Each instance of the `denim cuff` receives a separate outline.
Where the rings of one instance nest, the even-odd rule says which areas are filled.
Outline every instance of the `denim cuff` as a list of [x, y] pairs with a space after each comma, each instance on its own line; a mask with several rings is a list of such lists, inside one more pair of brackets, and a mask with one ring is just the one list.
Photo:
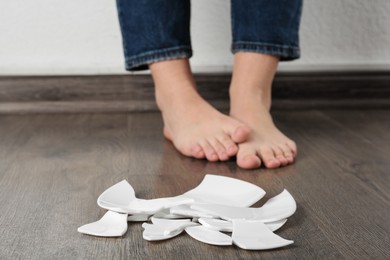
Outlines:
[[188, 58], [192, 57], [192, 48], [189, 46], [177, 46], [175, 47], [167, 48], [150, 51], [144, 52], [137, 55], [125, 58], [125, 62], [126, 70], [130, 71], [134, 71], [147, 70], [148, 68], [148, 64], [155, 62], [173, 59], [180, 58]]
[[231, 51], [233, 54], [237, 52], [253, 52], [267, 54], [280, 57], [280, 61], [289, 61], [297, 59], [300, 57], [300, 48], [294, 46], [274, 44], [270, 43], [252, 42], [239, 41], [232, 44]]

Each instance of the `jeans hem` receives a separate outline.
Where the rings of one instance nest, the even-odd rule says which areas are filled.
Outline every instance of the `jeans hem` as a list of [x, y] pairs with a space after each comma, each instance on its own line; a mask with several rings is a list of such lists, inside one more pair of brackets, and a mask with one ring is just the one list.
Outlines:
[[295, 46], [284, 45], [268, 43], [248, 42], [241, 41], [232, 43], [231, 51], [233, 54], [237, 52], [253, 52], [267, 54], [280, 57], [280, 61], [289, 61], [294, 60], [300, 58], [300, 48]]
[[133, 71], [148, 70], [148, 64], [155, 62], [173, 59], [180, 58], [188, 58], [192, 57], [192, 51], [191, 47], [187, 46], [178, 46], [174, 47], [156, 50], [144, 52], [137, 55], [125, 58], [125, 65], [127, 71]]

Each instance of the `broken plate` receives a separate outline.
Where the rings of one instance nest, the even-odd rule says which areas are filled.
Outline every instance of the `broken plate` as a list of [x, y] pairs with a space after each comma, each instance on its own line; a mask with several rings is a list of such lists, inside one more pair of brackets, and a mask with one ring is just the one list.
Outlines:
[[218, 231], [208, 229], [202, 226], [195, 226], [193, 227], [189, 227], [185, 228], [186, 233], [188, 234], [195, 239], [201, 242], [213, 245], [225, 246], [232, 245], [232, 238], [229, 236], [225, 234]]
[[251, 183], [236, 179], [227, 177], [207, 174], [199, 185], [193, 189], [180, 196], [191, 198], [195, 200], [195, 203], [205, 203], [227, 205], [239, 207], [247, 207], [252, 205], [262, 198], [265, 194], [265, 191], [259, 187]]
[[[290, 193], [286, 190], [269, 200], [260, 208], [248, 208], [264, 196], [266, 192], [259, 187], [250, 183], [232, 178], [214, 175], [206, 175], [201, 183], [193, 189], [179, 196], [146, 200], [136, 198], [134, 188], [125, 180], [113, 185], [102, 193], [97, 200], [98, 205], [109, 210], [100, 220], [80, 227], [77, 229], [81, 233], [97, 236], [112, 237], [122, 236], [127, 230], [129, 221], [146, 221], [151, 220], [153, 224], [143, 223], [143, 238], [150, 241], [163, 240], [175, 237], [185, 230], [192, 237], [204, 243], [215, 245], [232, 245], [233, 243], [242, 248], [252, 250], [271, 249], [288, 245], [294, 242], [280, 237], [271, 232], [281, 227], [296, 210], [296, 203]], [[232, 232], [233, 238], [225, 234], [219, 231]]]
[[191, 208], [214, 216], [218, 216], [219, 218], [231, 221], [235, 219], [250, 220], [258, 220], [264, 222], [273, 222], [288, 218], [296, 211], [296, 202], [288, 191], [284, 190], [283, 192], [276, 196], [268, 200], [262, 207], [258, 208], [246, 208], [242, 207], [228, 206], [213, 204], [195, 204], [191, 206]]
[[[198, 220], [200, 224], [201, 224], [205, 227], [212, 230], [226, 232], [232, 232], [233, 230], [233, 222], [219, 219], [201, 218], [199, 218]], [[287, 219], [282, 219], [284, 220], [277, 221], [275, 222], [265, 223], [267, 227], [268, 228], [272, 231], [276, 231], [280, 228], [286, 223]]]
[[153, 214], [160, 210], [164, 208], [169, 208], [176, 205], [179, 205], [193, 202], [193, 199], [186, 197], [179, 196], [175, 197], [170, 197], [155, 199], [148, 200], [140, 199], [136, 198], [134, 190], [130, 184], [125, 180], [123, 180], [104, 191], [99, 197], [97, 201], [98, 205], [103, 208], [113, 211], [121, 213], [134, 214]]
[[282, 247], [289, 245], [293, 243], [293, 241], [285, 239], [273, 233], [263, 222], [259, 221], [233, 220], [233, 228], [232, 239], [235, 245], [241, 248], [248, 250], [259, 250], [272, 249]]
[[110, 211], [108, 211], [101, 219], [95, 222], [88, 224], [82, 226], [78, 228], [78, 232], [86, 234], [95, 236], [110, 237], [117, 237], [121, 236], [126, 233], [128, 227], [127, 222], [127, 214], [123, 214]]

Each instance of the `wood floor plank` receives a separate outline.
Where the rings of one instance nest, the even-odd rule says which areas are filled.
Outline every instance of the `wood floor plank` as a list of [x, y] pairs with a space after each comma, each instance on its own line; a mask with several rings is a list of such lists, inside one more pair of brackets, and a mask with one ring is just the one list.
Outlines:
[[339, 140], [351, 151], [351, 159], [352, 161], [349, 166], [353, 169], [354, 176], [360, 179], [361, 182], [371, 187], [373, 192], [388, 202], [390, 201], [390, 177], [387, 165], [382, 163], [390, 158], [390, 121], [386, 115], [385, 111], [379, 110], [369, 110], [364, 113], [352, 109], [347, 115], [330, 111], [323, 112], [333, 122], [329, 122], [330, 127], [340, 127], [344, 130], [338, 132], [339, 137], [332, 133], [330, 134]]
[[389, 152], [390, 140], [390, 122], [388, 112], [387, 110], [374, 109], [376, 110], [351, 110], [350, 113], [341, 113], [336, 110], [327, 110], [323, 111], [324, 114], [340, 124], [341, 124], [351, 132], [351, 134], [360, 136], [364, 141], [368, 143], [372, 143], [374, 147], [386, 156], [390, 156]]
[[[390, 115], [390, 111], [360, 111], [358, 116], [356, 111], [303, 111], [276, 111], [274, 115], [277, 125], [297, 142], [299, 147], [299, 156], [296, 164], [276, 170], [260, 169], [249, 171], [238, 168], [233, 160], [222, 163], [211, 163], [181, 156], [162, 135], [162, 122], [159, 113], [38, 115], [12, 116], [0, 116], [0, 237], [0, 259], [11, 259], [197, 259], [338, 259], [342, 258], [385, 259], [390, 257], [389, 242], [390, 224], [388, 218], [390, 214], [388, 170], [390, 166], [388, 156], [390, 149], [388, 145], [377, 146], [381, 138], [388, 138], [389, 124], [380, 122]], [[141, 198], [152, 198], [178, 195], [198, 185], [206, 173], [228, 176], [251, 182], [263, 188], [267, 194], [257, 207], [286, 188], [296, 199], [298, 207], [297, 211], [277, 234], [295, 241], [294, 245], [282, 249], [266, 251], [246, 251], [233, 247], [215, 247], [197, 242], [185, 234], [168, 241], [152, 243], [142, 239], [142, 229], [140, 224], [131, 224], [127, 233], [121, 238], [97, 238], [76, 233], [79, 226], [99, 219], [105, 212], [96, 205], [96, 200], [102, 191], [119, 181], [126, 179], [133, 185], [137, 196]], [[365, 127], [364, 123], [370, 124], [374, 127]]]
[[[329, 118], [324, 117], [321, 112], [314, 111], [309, 113], [290, 115], [289, 120], [294, 121], [293, 128], [301, 135], [295, 137], [300, 148], [300, 157], [296, 165], [302, 165], [301, 173], [291, 180], [300, 184], [301, 188], [299, 192], [305, 193], [304, 197], [308, 204], [307, 209], [311, 209], [310, 215], [317, 218], [316, 222], [343, 255], [348, 258], [354, 258], [358, 256], [370, 258], [375, 256], [379, 258], [389, 254], [386, 244], [389, 239], [387, 235], [390, 231], [389, 212], [388, 187], [385, 198], [369, 185], [356, 176], [363, 175], [362, 170], [368, 170], [373, 174], [384, 175], [384, 172], [377, 170], [382, 166], [388, 164], [387, 159], [374, 152], [367, 155], [367, 150], [371, 150], [375, 147], [364, 146], [365, 142], [358, 137], [347, 138], [346, 130], [339, 125], [333, 124]], [[369, 163], [374, 160], [383, 162], [379, 164], [370, 164], [369, 169], [350, 167], [357, 161], [363, 164]], [[307, 121], [302, 121], [299, 117], [303, 117]], [[389, 187], [389, 181], [383, 185]], [[378, 236], [383, 239], [377, 240]]]

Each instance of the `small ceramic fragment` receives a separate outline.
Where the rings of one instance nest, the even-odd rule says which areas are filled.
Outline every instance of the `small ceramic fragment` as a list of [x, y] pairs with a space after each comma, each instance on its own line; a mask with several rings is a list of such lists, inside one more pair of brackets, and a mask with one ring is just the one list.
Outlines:
[[206, 214], [210, 214], [219, 218], [231, 221], [235, 219], [250, 220], [258, 220], [264, 222], [273, 222], [288, 218], [296, 211], [296, 202], [288, 191], [284, 190], [283, 192], [267, 201], [262, 207], [258, 208], [249, 208], [229, 206], [213, 204], [193, 204], [191, 207], [192, 209], [203, 212]]
[[113, 211], [121, 213], [132, 214], [149, 214], [151, 215], [162, 209], [167, 208], [174, 206], [193, 202], [194, 200], [190, 198], [181, 196], [174, 197], [170, 197], [147, 200], [143, 199], [139, 199], [135, 197], [135, 193], [133, 188], [125, 179], [104, 191], [99, 197], [97, 201], [98, 205], [103, 208]]
[[218, 219], [203, 218], [199, 218], [198, 220], [200, 224], [205, 227], [212, 230], [224, 232], [232, 232], [233, 228], [233, 226], [232, 222], [224, 220]]
[[174, 220], [167, 220], [167, 222], [158, 220], [158, 224], [151, 224], [145, 223], [141, 226], [145, 229], [143, 233], [143, 237], [147, 240], [151, 241], [156, 240], [162, 240], [171, 238], [178, 235], [183, 232], [183, 230], [187, 227], [191, 226], [200, 225], [198, 224], [190, 221]]
[[276, 231], [282, 227], [287, 221], [287, 219], [283, 219], [278, 221], [272, 222], [268, 222], [264, 224], [273, 232]]
[[272, 249], [282, 247], [289, 245], [293, 243], [293, 241], [285, 239], [273, 233], [263, 222], [259, 221], [233, 220], [233, 230], [232, 237], [234, 244], [241, 248], [249, 250], [261, 250]]
[[179, 205], [181, 206], [177, 206], [170, 208], [170, 213], [173, 214], [185, 216], [195, 218], [203, 217], [206, 218], [212, 218], [216, 217], [214, 215], [205, 213], [201, 211], [199, 211], [192, 209], [190, 205]]
[[153, 216], [152, 218], [151, 216], [151, 221], [153, 224], [160, 225], [168, 225], [173, 224], [186, 223], [191, 222], [191, 219], [167, 219], [157, 218]]
[[179, 230], [175, 233], [171, 233], [167, 235], [164, 235], [164, 233], [161, 233], [153, 232], [153, 230], [147, 229], [145, 229], [142, 234], [144, 239], [148, 241], [158, 241], [170, 239], [177, 236], [183, 232], [183, 230]]
[[[224, 232], [232, 232], [233, 230], [233, 222], [219, 219], [201, 218], [199, 218], [199, 223], [203, 225], [205, 227], [209, 229]], [[267, 223], [264, 224], [272, 231], [275, 231], [282, 227], [285, 223], [286, 223], [287, 219], [284, 219], [279, 221]]]
[[166, 219], [179, 219], [188, 218], [187, 216], [179, 215], [170, 213], [170, 209], [162, 209], [154, 214], [153, 217], [157, 218]]
[[247, 207], [252, 205], [262, 198], [265, 194], [264, 190], [254, 184], [233, 178], [222, 176], [207, 174], [199, 185], [193, 189], [183, 194], [182, 196], [193, 198], [195, 201], [195, 203], [205, 203], [227, 205], [241, 207]]
[[127, 224], [127, 214], [123, 214], [110, 211], [108, 211], [101, 219], [95, 222], [88, 224], [82, 226], [78, 228], [78, 232], [86, 234], [95, 236], [108, 237], [117, 237], [121, 236], [126, 233], [128, 227]]
[[185, 230], [190, 236], [199, 241], [205, 243], [213, 245], [225, 246], [232, 245], [232, 238], [229, 236], [221, 232], [208, 229], [202, 226], [196, 226], [192, 227], [187, 227]]

